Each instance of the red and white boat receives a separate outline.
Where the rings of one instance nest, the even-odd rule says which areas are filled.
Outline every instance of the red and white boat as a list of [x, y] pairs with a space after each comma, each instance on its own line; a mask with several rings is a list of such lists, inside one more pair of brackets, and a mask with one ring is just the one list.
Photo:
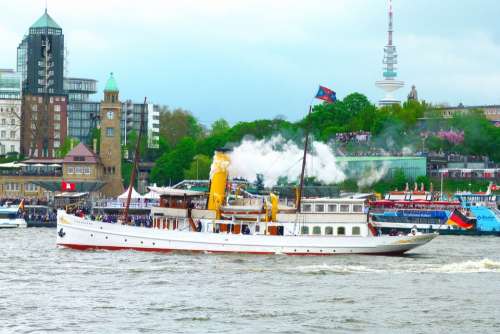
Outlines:
[[[152, 227], [132, 226], [127, 219], [131, 193], [130, 187], [123, 223], [112, 224], [70, 215], [64, 211], [58, 211], [57, 224], [57, 245], [82, 250], [90, 249], [154, 251], [164, 252], [177, 251], [219, 253], [277, 254], [300, 255], [369, 254], [401, 254], [431, 241], [437, 235], [416, 233], [404, 236], [378, 236], [373, 227], [368, 223], [364, 199], [338, 199], [326, 198], [302, 199], [301, 193], [303, 182], [308, 138], [306, 134], [303, 164], [297, 201], [295, 208], [280, 207], [277, 195], [252, 197], [229, 193], [228, 186], [230, 159], [223, 149], [216, 151], [211, 168], [209, 193], [180, 189], [150, 187], [160, 195], [160, 206], [151, 208]], [[135, 161], [137, 166], [142, 128], [142, 121], [136, 148]], [[136, 168], [133, 168], [130, 184], [134, 184]]]

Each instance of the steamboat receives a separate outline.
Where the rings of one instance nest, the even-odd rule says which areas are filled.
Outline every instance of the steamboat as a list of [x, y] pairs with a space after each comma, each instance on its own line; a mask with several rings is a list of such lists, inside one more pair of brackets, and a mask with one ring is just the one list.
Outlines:
[[[267, 196], [251, 196], [231, 192], [228, 168], [231, 160], [225, 149], [216, 150], [211, 168], [209, 193], [185, 189], [149, 187], [160, 195], [159, 206], [151, 208], [152, 227], [134, 226], [128, 220], [128, 210], [131, 194], [131, 186], [123, 217], [120, 222], [113, 224], [72, 215], [62, 210], [57, 211], [57, 245], [80, 250], [98, 249], [113, 250], [129, 249], [139, 251], [229, 253], [306, 255], [363, 254], [379, 254], [398, 255], [425, 244], [435, 238], [436, 234], [413, 233], [397, 236], [379, 235], [368, 220], [364, 200], [322, 198], [302, 199], [302, 193], [308, 138], [306, 134], [299, 189], [294, 206], [280, 205], [279, 197], [272, 193]], [[136, 147], [135, 162], [137, 166], [142, 129], [142, 121]], [[134, 184], [136, 167], [132, 169], [130, 184]]]

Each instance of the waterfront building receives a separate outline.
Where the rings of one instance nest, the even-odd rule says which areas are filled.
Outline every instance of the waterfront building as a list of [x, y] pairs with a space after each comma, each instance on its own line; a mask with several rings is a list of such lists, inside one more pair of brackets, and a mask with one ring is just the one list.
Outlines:
[[365, 178], [375, 174], [380, 174], [381, 177], [388, 178], [393, 177], [396, 171], [399, 170], [403, 171], [407, 179], [415, 180], [419, 176], [426, 176], [426, 157], [416, 156], [341, 156], [336, 158], [338, 164], [341, 165], [346, 172], [348, 178], [355, 179]]
[[17, 56], [17, 69], [21, 76], [22, 97], [21, 124], [21, 153], [27, 156], [41, 158], [51, 158], [56, 156], [56, 152], [60, 147], [67, 134], [67, 97], [63, 86], [64, 66], [64, 36], [61, 28], [50, 16], [46, 11], [30, 28], [28, 33], [18, 47]]
[[92, 133], [92, 129], [95, 129], [99, 123], [100, 109], [100, 103], [95, 101], [91, 101], [91, 96], [97, 92], [97, 81], [92, 79], [74, 78], [64, 78], [64, 88], [68, 95], [68, 136], [72, 138], [76, 138], [81, 142], [86, 143], [92, 146], [90, 139]]
[[121, 153], [121, 103], [119, 100], [119, 90], [115, 79], [112, 72], [104, 89], [104, 99], [100, 105], [100, 121], [101, 133], [99, 154], [103, 167], [103, 178], [106, 184], [102, 191], [108, 196], [115, 197], [124, 192], [121, 174], [121, 162], [122, 158]]
[[0, 156], [9, 155], [17, 155], [20, 151], [20, 134], [21, 112], [21, 82], [19, 73], [16, 72], [10, 69], [0, 69]]
[[465, 106], [462, 104], [457, 105], [459, 106], [451, 107], [447, 106], [443, 107], [438, 107], [437, 110], [441, 112], [443, 118], [452, 118], [456, 114], [465, 114], [470, 112], [474, 110], [482, 110], [485, 116], [489, 120], [494, 123], [500, 123], [500, 105], [479, 105]]
[[384, 106], [384, 105], [399, 104], [400, 100], [393, 96], [393, 92], [403, 87], [405, 82], [396, 79], [397, 75], [397, 56], [396, 47], [393, 43], [393, 21], [392, 0], [389, 0], [389, 11], [388, 16], [389, 20], [388, 27], [388, 40], [387, 44], [384, 48], [384, 56], [383, 61], [384, 67], [383, 76], [383, 80], [376, 81], [375, 85], [385, 92], [385, 96], [379, 101], [379, 105]]

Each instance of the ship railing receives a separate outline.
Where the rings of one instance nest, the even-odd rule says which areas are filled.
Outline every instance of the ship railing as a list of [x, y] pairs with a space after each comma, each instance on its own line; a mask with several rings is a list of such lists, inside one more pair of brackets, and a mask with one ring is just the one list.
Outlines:
[[[121, 201], [113, 200], [101, 200], [103, 201], [98, 201], [94, 203], [93, 207], [108, 208], [125, 208], [125, 202]], [[131, 208], [138, 209], [136, 208], [143, 209], [150, 209], [150, 208], [158, 206], [160, 204], [156, 201], [151, 201], [153, 202], [131, 202], [129, 207]]]

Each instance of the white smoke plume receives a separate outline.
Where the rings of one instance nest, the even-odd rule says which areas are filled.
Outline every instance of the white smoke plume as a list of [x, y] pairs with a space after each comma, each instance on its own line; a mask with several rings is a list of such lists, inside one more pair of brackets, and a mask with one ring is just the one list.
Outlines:
[[369, 169], [364, 172], [361, 176], [357, 182], [358, 187], [362, 188], [365, 187], [371, 186], [373, 184], [377, 182], [384, 177], [387, 173], [389, 169], [389, 163], [385, 162], [381, 165], [376, 166], [375, 164], [372, 164]]
[[[300, 174], [303, 154], [303, 149], [299, 147], [292, 141], [284, 139], [280, 134], [269, 139], [255, 140], [245, 139], [229, 153], [231, 161], [228, 174], [232, 177], [242, 177], [252, 182], [256, 181], [256, 174], [264, 174], [264, 185], [267, 187], [274, 186], [280, 177], [288, 177], [289, 181], [297, 180]], [[313, 141], [311, 144], [312, 154], [308, 153], [306, 160], [308, 165], [306, 169], [308, 177], [314, 176], [318, 180], [327, 183], [335, 183], [342, 182], [346, 177], [344, 173], [339, 166], [333, 153], [328, 145], [320, 142]]]

